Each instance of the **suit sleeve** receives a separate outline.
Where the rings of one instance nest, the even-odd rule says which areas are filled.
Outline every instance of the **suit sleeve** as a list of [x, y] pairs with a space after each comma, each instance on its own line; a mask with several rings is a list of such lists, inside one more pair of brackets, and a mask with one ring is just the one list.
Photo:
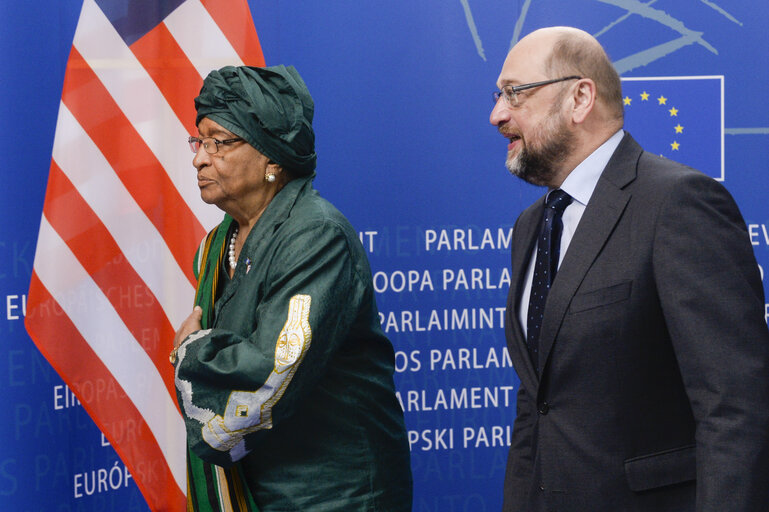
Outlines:
[[526, 498], [533, 478], [532, 440], [533, 420], [531, 413], [532, 407], [531, 398], [522, 383], [517, 394], [516, 411], [510, 448], [507, 463], [504, 490], [504, 503], [503, 510], [515, 510], [515, 506], [523, 506], [528, 502]]
[[365, 289], [348, 239], [337, 225], [329, 222], [305, 228], [286, 237], [270, 261], [253, 263], [270, 265], [265, 282], [263, 297], [254, 311], [237, 310], [237, 315], [255, 315], [255, 329], [247, 336], [241, 336], [223, 327], [193, 333], [180, 347], [176, 375], [177, 389], [185, 420], [190, 448], [199, 456], [208, 462], [227, 467], [254, 449], [269, 429], [279, 428], [282, 421], [291, 416], [328, 367], [329, 360], [347, 338], [360, 306]]
[[712, 179], [697, 175], [688, 175], [665, 200], [659, 218], [654, 241], [654, 268], [661, 304], [696, 423], [697, 511], [721, 511], [727, 503], [730, 510], [749, 511], [769, 510], [769, 337], [764, 317], [764, 299], [762, 283], [744, 222], [733, 199], [723, 187]]
[[[536, 419], [533, 415], [534, 406], [532, 398], [524, 383], [524, 379], [520, 379], [519, 387], [516, 400], [516, 414], [513, 425], [513, 431], [507, 461], [504, 489], [503, 511], [518, 510], [528, 502], [526, 497], [530, 489], [533, 478], [533, 435], [534, 423]], [[520, 351], [513, 340], [516, 336], [512, 333], [518, 329], [518, 312], [516, 308], [515, 292], [515, 285], [511, 285], [511, 289], [508, 296], [506, 319], [506, 332], [510, 354], [521, 377], [521, 358], [528, 357], [527, 353]], [[513, 231], [513, 251], [522, 249], [524, 245], [520, 235], [521, 231], [520, 227], [525, 221], [521, 219], [526, 216], [526, 212], [517, 219]], [[515, 256], [512, 265], [515, 266]], [[526, 272], [524, 267], [520, 272]], [[526, 257], [521, 259], [526, 262]]]

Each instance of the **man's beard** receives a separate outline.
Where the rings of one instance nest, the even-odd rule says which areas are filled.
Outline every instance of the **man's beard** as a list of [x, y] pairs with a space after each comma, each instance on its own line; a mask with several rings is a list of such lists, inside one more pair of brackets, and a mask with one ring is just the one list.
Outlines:
[[544, 125], [530, 137], [532, 141], [541, 141], [528, 144], [521, 138], [522, 145], [517, 155], [507, 159], [506, 166], [511, 173], [529, 183], [539, 186], [551, 186], [560, 164], [572, 151], [574, 146], [574, 136], [567, 128], [566, 123], [556, 108], [552, 108]]

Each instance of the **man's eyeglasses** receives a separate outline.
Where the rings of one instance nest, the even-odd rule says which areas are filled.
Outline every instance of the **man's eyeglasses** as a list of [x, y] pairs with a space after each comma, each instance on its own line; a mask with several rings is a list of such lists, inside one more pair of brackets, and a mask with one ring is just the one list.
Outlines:
[[193, 153], [197, 153], [201, 145], [208, 154], [213, 154], [217, 153], [220, 145], [226, 145], [245, 140], [239, 137], [224, 140], [220, 140], [210, 137], [201, 138], [190, 136], [188, 142]]
[[493, 97], [495, 106], [500, 97], [504, 97], [509, 106], [514, 107], [518, 107], [520, 104], [520, 100], [519, 93], [526, 90], [551, 84], [569, 80], [578, 80], [582, 78], [581, 76], [571, 76], [548, 80], [515, 86], [511, 85], [504, 86], [501, 91], [493, 91]]

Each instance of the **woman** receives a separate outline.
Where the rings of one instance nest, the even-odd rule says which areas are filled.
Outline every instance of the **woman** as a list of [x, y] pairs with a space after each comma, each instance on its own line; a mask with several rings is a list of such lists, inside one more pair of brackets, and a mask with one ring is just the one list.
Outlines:
[[370, 269], [363, 248], [348, 221], [312, 188], [315, 164], [312, 97], [294, 67], [224, 67], [208, 75], [196, 103], [199, 137], [190, 137], [202, 199], [226, 212], [223, 222], [207, 236], [196, 257], [198, 280], [196, 307], [177, 332], [171, 357], [175, 367], [177, 393], [188, 434], [188, 510], [213, 510], [310, 511], [411, 511], [411, 472], [402, 411], [395, 396], [393, 381], [393, 349], [379, 325]]

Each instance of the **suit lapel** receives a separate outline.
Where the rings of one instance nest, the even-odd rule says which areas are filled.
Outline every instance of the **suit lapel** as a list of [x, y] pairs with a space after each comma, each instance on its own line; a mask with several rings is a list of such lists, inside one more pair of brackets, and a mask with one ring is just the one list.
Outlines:
[[537, 238], [544, 207], [544, 196], [522, 213], [513, 233], [512, 256], [512, 275], [515, 279], [511, 286], [507, 304], [508, 346], [510, 351], [516, 350], [520, 353], [525, 365], [525, 375], [518, 375], [522, 379], [526, 378], [529, 382], [536, 383], [538, 379], [530, 357], [519, 319], [520, 301], [529, 299], [521, 297], [530, 256]]
[[543, 373], [555, 340], [571, 300], [623, 213], [631, 195], [623, 188], [635, 178], [637, 162], [643, 149], [626, 133], [620, 144], [604, 170], [591, 197], [559, 269], [558, 273], [549, 293], [545, 310], [539, 345], [539, 355]]

